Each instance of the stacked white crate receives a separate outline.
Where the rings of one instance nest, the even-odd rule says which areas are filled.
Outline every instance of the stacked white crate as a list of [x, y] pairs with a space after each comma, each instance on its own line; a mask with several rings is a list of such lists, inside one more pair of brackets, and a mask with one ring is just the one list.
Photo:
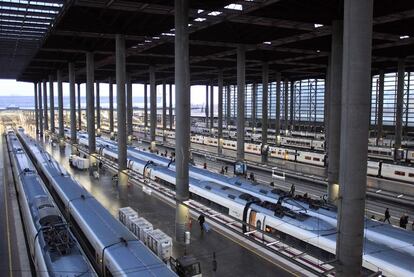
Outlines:
[[141, 240], [145, 245], [147, 242], [147, 234], [148, 232], [153, 230], [153, 225], [144, 218], [142, 217], [140, 218], [135, 218], [131, 220], [131, 226], [130, 230], [136, 235], [139, 240]]
[[154, 230], [150, 231], [147, 234], [147, 246], [159, 257], [163, 260], [166, 261], [171, 257], [172, 251], [172, 238], [167, 235], [159, 229]]
[[130, 207], [124, 207], [119, 209], [119, 219], [130, 231], [131, 229], [131, 220], [135, 218], [138, 218], [138, 213]]

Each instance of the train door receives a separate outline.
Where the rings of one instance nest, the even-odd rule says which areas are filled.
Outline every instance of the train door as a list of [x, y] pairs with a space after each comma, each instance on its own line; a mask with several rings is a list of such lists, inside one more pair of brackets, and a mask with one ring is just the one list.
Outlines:
[[[257, 230], [264, 230], [265, 222], [265, 216], [261, 213], [257, 213], [257, 211], [253, 210], [251, 210], [249, 216], [249, 229], [250, 231]], [[263, 233], [259, 232], [257, 232], [253, 234], [255, 235], [255, 236], [263, 240], [264, 238]]]

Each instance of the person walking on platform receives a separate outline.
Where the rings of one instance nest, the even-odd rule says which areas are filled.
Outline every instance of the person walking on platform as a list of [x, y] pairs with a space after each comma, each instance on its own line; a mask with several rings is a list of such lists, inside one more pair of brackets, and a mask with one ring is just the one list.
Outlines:
[[399, 224], [400, 222], [400, 227], [406, 229], [408, 222], [408, 217], [405, 213], [405, 215], [401, 216], [400, 220]]
[[205, 218], [203, 214], [200, 214], [199, 218], [198, 216], [198, 220], [200, 227], [201, 231], [204, 231], [204, 226]]
[[296, 185], [292, 184], [290, 190], [290, 194], [293, 198], [295, 194], [295, 186]]
[[384, 224], [387, 220], [389, 224], [391, 224], [390, 219], [390, 215], [389, 208], [386, 208], [384, 216], [385, 216], [384, 219]]

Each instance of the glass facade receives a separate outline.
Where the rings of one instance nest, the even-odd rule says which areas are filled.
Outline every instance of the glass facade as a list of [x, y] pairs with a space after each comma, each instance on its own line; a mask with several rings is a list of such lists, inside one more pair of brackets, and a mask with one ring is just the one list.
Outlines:
[[[293, 82], [293, 97], [291, 94], [291, 82], [281, 81], [280, 118], [283, 124], [285, 113], [285, 92], [284, 87], [287, 83], [288, 90], [287, 99], [288, 119], [290, 120], [291, 101], [293, 98], [293, 114], [295, 124], [314, 125], [320, 124], [324, 122], [325, 96], [325, 79], [306, 79]], [[395, 125], [396, 100], [397, 82], [397, 72], [385, 74], [384, 85], [383, 125], [390, 126]], [[403, 126], [408, 127], [414, 127], [414, 73], [410, 72], [406, 72], [404, 82], [403, 121]], [[374, 126], [378, 123], [378, 105], [379, 75], [374, 75], [372, 81], [371, 108], [371, 125]], [[268, 95], [268, 109], [270, 122], [276, 118], [276, 82], [269, 82]], [[253, 110], [253, 84], [246, 84], [245, 107], [245, 115], [247, 120], [251, 119]], [[262, 84], [258, 83], [256, 86], [256, 120], [262, 119], [263, 91]], [[230, 85], [230, 111], [232, 119], [237, 117], [237, 85]], [[223, 93], [223, 99], [224, 107], [227, 107], [227, 93]], [[224, 114], [226, 114], [226, 108], [223, 108]]]

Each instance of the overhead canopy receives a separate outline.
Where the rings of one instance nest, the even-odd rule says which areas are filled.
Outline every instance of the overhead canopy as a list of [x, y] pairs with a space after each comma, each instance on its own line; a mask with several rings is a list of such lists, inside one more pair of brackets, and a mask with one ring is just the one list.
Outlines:
[[[127, 50], [127, 71], [135, 82], [148, 82], [148, 65], [155, 65], [157, 81], [174, 82], [174, 0], [84, 0], [66, 1], [62, 8], [57, 0], [36, 2], [0, 0], [2, 4], [26, 6], [25, 11], [1, 8], [1, 36], [7, 36], [7, 18], [19, 15], [20, 21], [14, 23], [13, 31], [0, 45], [2, 61], [7, 60], [1, 71], [1, 78], [16, 78], [23, 81], [34, 81], [41, 80], [61, 69], [65, 72], [69, 61], [75, 62], [78, 82], [83, 82], [85, 78], [85, 53], [91, 51], [95, 53], [95, 76], [98, 81], [115, 76], [115, 34], [125, 34]], [[247, 82], [260, 81], [263, 61], [268, 61], [272, 80], [276, 71], [281, 71], [284, 78], [295, 79], [325, 76], [331, 44], [331, 25], [333, 20], [341, 19], [342, 1], [308, 0], [270, 0], [236, 1], [210, 0], [206, 1], [190, 1], [190, 54], [191, 80], [193, 84], [205, 84], [217, 81], [218, 69], [223, 70], [225, 83], [236, 83], [236, 47], [240, 44], [246, 44], [246, 78]], [[413, 67], [414, 61], [414, 1], [399, 0], [395, 1], [376, 0], [374, 9], [373, 38], [373, 72], [383, 69], [387, 71], [395, 71], [399, 57], [405, 57], [407, 68]], [[41, 29], [32, 30], [40, 24]], [[28, 21], [29, 16], [36, 19]], [[56, 22], [52, 29], [51, 22]]]

